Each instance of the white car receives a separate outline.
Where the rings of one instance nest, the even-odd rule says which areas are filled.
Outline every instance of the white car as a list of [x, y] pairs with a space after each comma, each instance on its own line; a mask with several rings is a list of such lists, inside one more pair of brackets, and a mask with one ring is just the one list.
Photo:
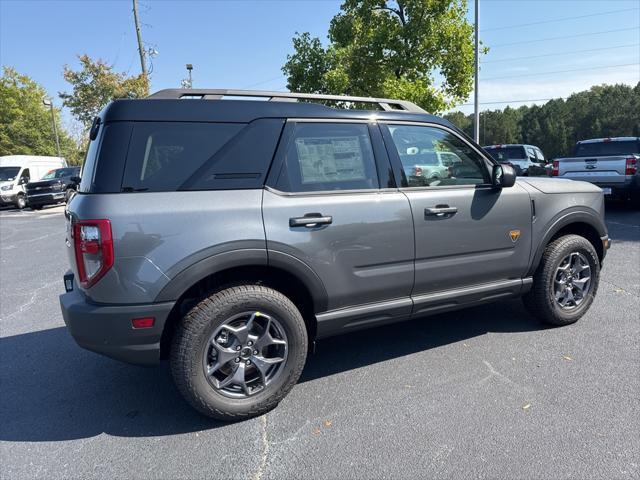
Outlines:
[[52, 170], [68, 166], [65, 159], [60, 157], [20, 155], [0, 156], [0, 206], [5, 206], [11, 204], [22, 210], [26, 205], [26, 200], [25, 185], [30, 181], [40, 180], [45, 175]]

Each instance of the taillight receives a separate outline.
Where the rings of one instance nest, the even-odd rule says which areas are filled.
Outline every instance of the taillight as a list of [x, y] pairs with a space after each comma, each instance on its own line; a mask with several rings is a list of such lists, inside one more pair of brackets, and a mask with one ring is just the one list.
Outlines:
[[558, 160], [554, 160], [552, 163], [552, 176], [558, 176], [559, 174], [559, 164]]
[[111, 227], [109, 220], [84, 220], [74, 222], [73, 227], [73, 231], [75, 255], [80, 285], [85, 288], [93, 286], [113, 266], [114, 258], [113, 241]]
[[415, 168], [414, 166], [414, 176], [422, 176], [422, 174], [423, 172], [421, 167], [416, 166]]
[[638, 159], [634, 157], [630, 157], [626, 159], [625, 168], [625, 175], [634, 175], [637, 173], [638, 163]]

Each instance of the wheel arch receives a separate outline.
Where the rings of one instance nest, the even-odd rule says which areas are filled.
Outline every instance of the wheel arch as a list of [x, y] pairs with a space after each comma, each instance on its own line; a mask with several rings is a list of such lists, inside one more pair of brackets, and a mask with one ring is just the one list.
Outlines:
[[562, 214], [553, 221], [546, 231], [535, 252], [528, 275], [533, 275], [538, 267], [545, 249], [552, 242], [563, 235], [574, 234], [579, 235], [587, 239], [594, 247], [601, 263], [606, 252], [605, 251], [602, 239], [607, 234], [606, 227], [600, 217], [593, 213], [582, 210]]
[[161, 341], [161, 358], [167, 358], [175, 329], [184, 315], [201, 299], [226, 286], [248, 283], [260, 284], [277, 290], [292, 300], [300, 310], [305, 322], [310, 341], [316, 337], [317, 325], [315, 314], [327, 310], [327, 298], [324, 286], [313, 270], [295, 257], [277, 252], [269, 252], [268, 262], [264, 250], [250, 252], [241, 250], [213, 256], [202, 260], [181, 272], [160, 292], [156, 301], [175, 300], [175, 304], [168, 316], [164, 326]]

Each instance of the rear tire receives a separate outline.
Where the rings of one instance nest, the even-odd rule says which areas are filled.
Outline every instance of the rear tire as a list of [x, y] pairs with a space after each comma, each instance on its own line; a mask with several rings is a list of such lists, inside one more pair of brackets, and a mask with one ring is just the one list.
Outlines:
[[561, 326], [572, 324], [579, 320], [589, 308], [595, 297], [599, 283], [600, 263], [594, 247], [586, 238], [573, 234], [560, 237], [547, 246], [540, 263], [534, 275], [532, 288], [523, 298], [524, 304], [531, 314], [546, 323]]
[[[259, 285], [241, 285], [227, 288], [211, 295], [192, 308], [179, 325], [172, 341], [170, 360], [172, 375], [178, 390], [193, 407], [204, 415], [224, 421], [236, 421], [264, 414], [275, 407], [295, 385], [303, 369], [306, 360], [308, 340], [305, 323], [299, 311], [289, 299], [278, 291]], [[234, 380], [239, 372], [241, 384]], [[275, 349], [278, 353], [266, 353], [271, 349]]]

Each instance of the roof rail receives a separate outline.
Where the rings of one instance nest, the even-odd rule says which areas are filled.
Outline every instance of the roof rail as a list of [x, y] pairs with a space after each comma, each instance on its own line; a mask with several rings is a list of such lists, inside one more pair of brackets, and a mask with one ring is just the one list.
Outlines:
[[335, 95], [314, 94], [268, 91], [239, 90], [225, 89], [165, 89], [152, 94], [147, 98], [158, 99], [192, 99], [219, 100], [225, 97], [263, 97], [270, 101], [276, 101], [295, 102], [299, 100], [326, 100], [330, 101], [377, 104], [383, 111], [394, 111], [412, 113], [428, 113], [410, 101], [378, 98]]

